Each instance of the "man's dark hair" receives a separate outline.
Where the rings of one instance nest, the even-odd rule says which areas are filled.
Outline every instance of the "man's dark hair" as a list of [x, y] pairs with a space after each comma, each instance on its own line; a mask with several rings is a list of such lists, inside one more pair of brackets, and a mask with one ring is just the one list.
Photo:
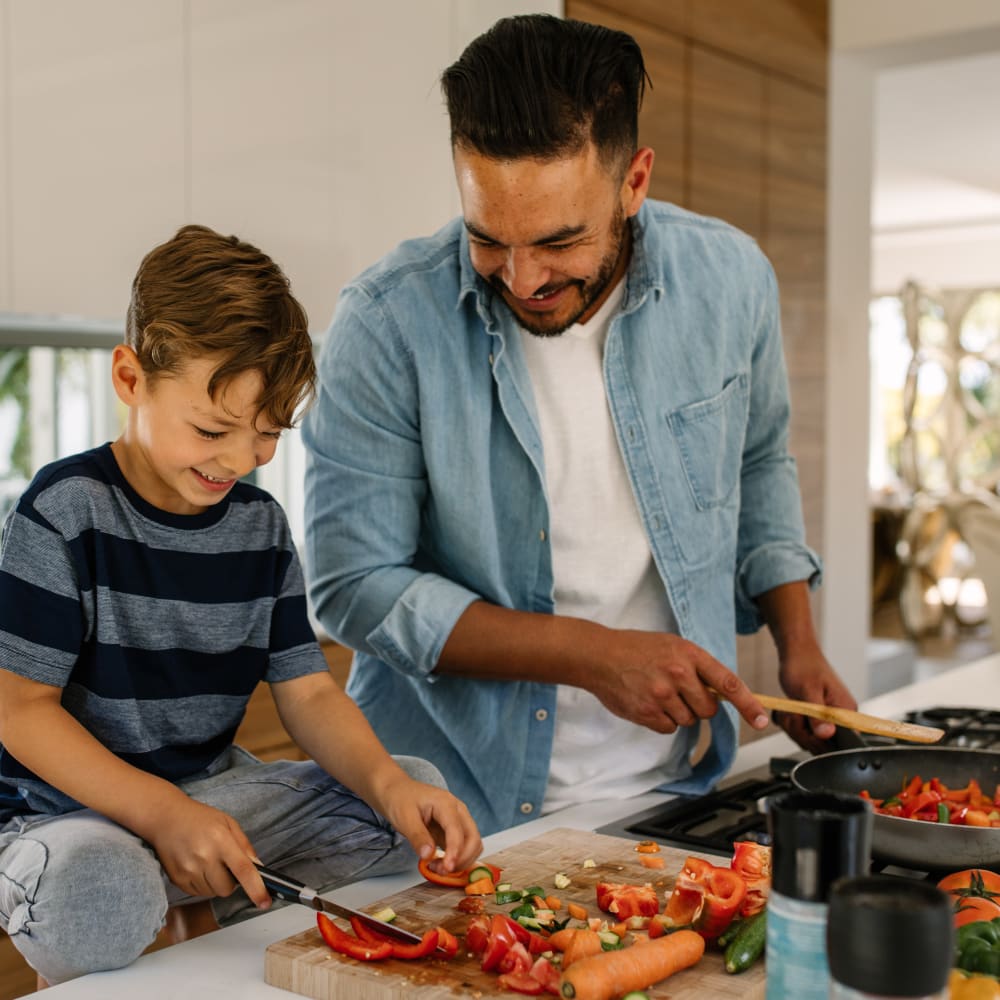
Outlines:
[[589, 140], [594, 143], [605, 166], [624, 169], [637, 147], [638, 117], [647, 77], [640, 47], [630, 35], [603, 26], [541, 14], [506, 17], [468, 45], [458, 60], [442, 74], [442, 86], [450, 118], [452, 144], [494, 159], [534, 158], [549, 159], [579, 152]]

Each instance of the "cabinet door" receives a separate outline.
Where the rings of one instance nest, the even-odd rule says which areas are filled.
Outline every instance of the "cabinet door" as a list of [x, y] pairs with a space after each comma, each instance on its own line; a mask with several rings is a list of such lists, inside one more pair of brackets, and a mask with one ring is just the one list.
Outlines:
[[754, 68], [693, 44], [690, 53], [690, 90], [691, 112], [690, 130], [689, 207], [700, 213], [719, 217], [758, 238], [762, 235], [764, 223], [763, 200], [763, 102], [764, 74]]

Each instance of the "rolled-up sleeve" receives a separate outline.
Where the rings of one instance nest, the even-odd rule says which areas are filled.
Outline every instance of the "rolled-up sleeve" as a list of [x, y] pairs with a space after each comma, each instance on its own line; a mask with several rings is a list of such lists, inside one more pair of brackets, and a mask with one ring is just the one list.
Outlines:
[[477, 594], [419, 566], [420, 519], [428, 488], [421, 437], [418, 383], [415, 368], [393, 316], [380, 300], [356, 285], [344, 291], [320, 356], [318, 398], [303, 423], [303, 439], [307, 449], [305, 492], [306, 543], [304, 553], [309, 592], [318, 620], [333, 638], [354, 649], [370, 653], [401, 672], [429, 676], [455, 623]]
[[745, 635], [755, 632], [764, 624], [754, 601], [760, 594], [786, 583], [805, 580], [814, 588], [821, 581], [821, 558], [806, 545], [796, 464], [788, 450], [789, 396], [780, 327], [780, 314], [777, 286], [771, 265], [761, 256], [763, 272], [762, 295], [754, 338], [750, 403], [741, 474], [741, 499], [735, 589], [737, 631]]

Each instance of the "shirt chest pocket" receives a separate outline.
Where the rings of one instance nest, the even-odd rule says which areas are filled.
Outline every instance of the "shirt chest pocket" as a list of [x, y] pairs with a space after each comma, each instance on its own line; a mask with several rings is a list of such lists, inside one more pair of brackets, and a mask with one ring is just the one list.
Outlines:
[[705, 511], [726, 505], [732, 497], [739, 480], [748, 409], [748, 376], [741, 372], [729, 381], [716, 396], [688, 404], [668, 414], [666, 419], [679, 451], [688, 487], [698, 511]]

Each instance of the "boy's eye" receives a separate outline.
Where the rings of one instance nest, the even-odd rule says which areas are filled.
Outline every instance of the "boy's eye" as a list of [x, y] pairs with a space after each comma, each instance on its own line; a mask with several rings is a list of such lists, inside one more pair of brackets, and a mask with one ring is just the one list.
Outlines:
[[223, 436], [223, 432], [211, 432], [198, 427], [195, 427], [197, 434], [209, 440], [217, 440]]
[[279, 429], [279, 431], [263, 432], [263, 436], [272, 440], [278, 441], [281, 437], [282, 433]]

